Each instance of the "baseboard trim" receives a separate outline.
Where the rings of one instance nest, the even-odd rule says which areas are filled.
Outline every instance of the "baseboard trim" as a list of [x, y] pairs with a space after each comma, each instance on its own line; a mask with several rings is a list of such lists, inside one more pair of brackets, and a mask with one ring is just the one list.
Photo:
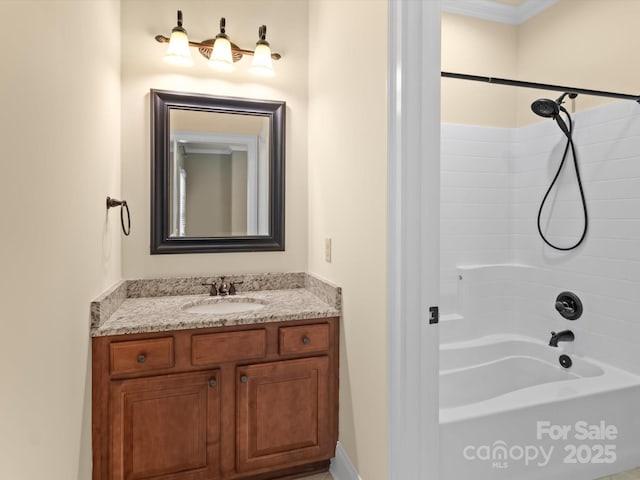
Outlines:
[[346, 452], [338, 441], [336, 448], [336, 456], [331, 461], [330, 472], [335, 480], [362, 480]]

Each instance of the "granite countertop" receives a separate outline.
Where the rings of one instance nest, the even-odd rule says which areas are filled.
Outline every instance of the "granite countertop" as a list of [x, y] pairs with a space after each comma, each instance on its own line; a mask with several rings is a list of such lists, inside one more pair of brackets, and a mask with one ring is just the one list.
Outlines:
[[[101, 336], [142, 333], [199, 328], [231, 326], [283, 321], [333, 317], [341, 315], [341, 288], [307, 274], [291, 274], [283, 279], [283, 274], [273, 274], [273, 279], [267, 274], [260, 276], [261, 283], [251, 283], [249, 276], [245, 276], [249, 285], [255, 285], [255, 290], [244, 291], [232, 296], [210, 296], [206, 293], [200, 293], [204, 289], [201, 285], [203, 278], [138, 280], [120, 282], [92, 303], [92, 336]], [[184, 309], [196, 304], [215, 302], [243, 302], [265, 304], [261, 309], [230, 313], [192, 313]], [[149, 294], [150, 290], [157, 296], [140, 296]], [[210, 280], [216, 277], [206, 277]]]

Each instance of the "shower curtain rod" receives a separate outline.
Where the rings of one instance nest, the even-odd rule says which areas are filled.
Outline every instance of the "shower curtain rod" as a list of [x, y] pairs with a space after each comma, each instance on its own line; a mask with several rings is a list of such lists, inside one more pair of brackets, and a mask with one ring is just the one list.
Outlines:
[[640, 95], [634, 95], [603, 91], [578, 88], [538, 83], [483, 76], [446, 72], [442, 71], [441, 77], [483, 82], [496, 84], [556, 91], [587, 95], [616, 98], [619, 99], [633, 100], [640, 103]]

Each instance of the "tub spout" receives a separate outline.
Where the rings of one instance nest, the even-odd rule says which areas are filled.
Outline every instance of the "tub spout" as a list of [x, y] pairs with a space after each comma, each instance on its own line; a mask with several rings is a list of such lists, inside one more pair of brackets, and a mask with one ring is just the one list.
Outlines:
[[551, 332], [551, 338], [549, 342], [549, 346], [556, 347], [558, 346], [558, 342], [565, 341], [567, 342], [574, 341], [575, 337], [573, 332], [569, 330], [565, 330], [557, 333], [555, 332]]

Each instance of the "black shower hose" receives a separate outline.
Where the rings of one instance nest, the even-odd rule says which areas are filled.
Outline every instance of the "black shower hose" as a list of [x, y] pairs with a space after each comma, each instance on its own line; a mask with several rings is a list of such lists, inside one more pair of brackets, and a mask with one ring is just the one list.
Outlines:
[[[578, 162], [572, 137], [573, 131], [573, 123], [570, 115], [566, 109], [560, 106], [560, 110], [566, 114], [569, 124], [568, 133], [563, 126], [560, 127], [567, 138], [567, 142], [564, 151], [561, 162], [555, 175], [550, 185], [545, 194], [540, 206], [537, 219], [537, 226], [539, 234], [545, 243], [556, 250], [567, 251], [577, 248], [585, 239], [588, 227], [588, 215], [586, 203]], [[574, 245], [567, 247], [562, 247], [555, 245], [548, 240], [542, 231], [541, 224], [541, 217], [543, 208], [552, 189], [558, 179], [566, 160], [570, 148], [571, 150], [583, 209], [584, 219], [584, 228], [581, 237]]]

